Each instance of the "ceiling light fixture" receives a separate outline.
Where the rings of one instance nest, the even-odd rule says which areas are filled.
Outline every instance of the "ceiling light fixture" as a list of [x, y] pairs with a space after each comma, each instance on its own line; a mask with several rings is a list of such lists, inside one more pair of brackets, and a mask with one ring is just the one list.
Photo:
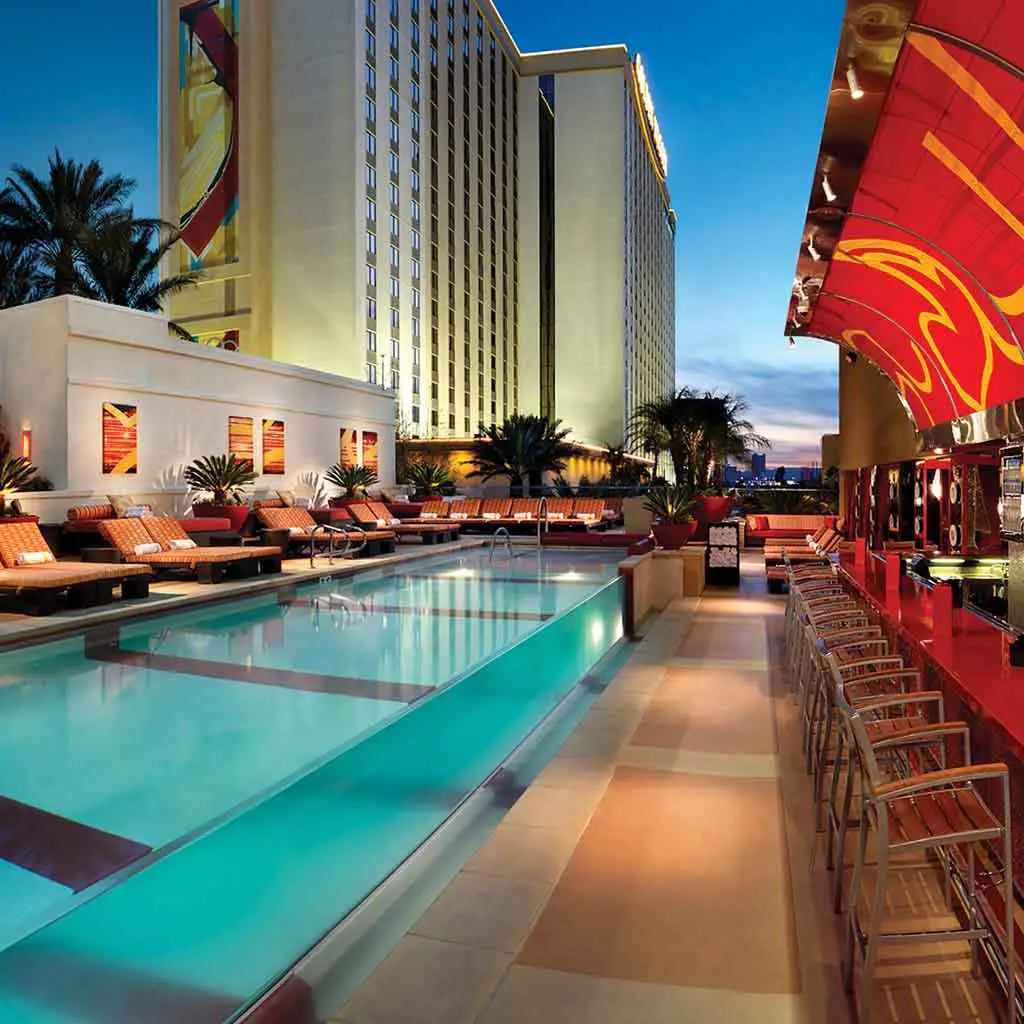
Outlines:
[[837, 194], [833, 189], [830, 182], [829, 177], [827, 172], [823, 172], [821, 182], [823, 191], [827, 201], [830, 203], [834, 203], [837, 198]]
[[852, 60], [847, 64], [846, 71], [846, 77], [851, 97], [855, 101], [864, 97], [864, 91], [860, 84], [854, 62]]

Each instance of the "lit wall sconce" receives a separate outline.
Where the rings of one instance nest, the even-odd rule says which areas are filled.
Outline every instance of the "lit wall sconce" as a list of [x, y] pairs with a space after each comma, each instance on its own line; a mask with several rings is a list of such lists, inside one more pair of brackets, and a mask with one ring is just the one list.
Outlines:
[[857, 100], [863, 98], [864, 92], [860, 84], [854, 62], [851, 60], [848, 64], [846, 70], [846, 75], [849, 91], [852, 99]]
[[824, 195], [829, 203], [834, 203], [837, 198], [837, 194], [832, 187], [831, 184], [828, 173], [823, 173], [821, 182]]
[[931, 493], [936, 499], [941, 501], [943, 494], [943, 490], [940, 471], [936, 470], [931, 483], [930, 488]]
[[20, 451], [21, 457], [31, 461], [32, 454], [32, 432], [29, 428], [21, 431], [20, 440]]
[[820, 262], [821, 256], [814, 243], [814, 234], [812, 233], [808, 238], [806, 245], [807, 245], [808, 252], [812, 259]]

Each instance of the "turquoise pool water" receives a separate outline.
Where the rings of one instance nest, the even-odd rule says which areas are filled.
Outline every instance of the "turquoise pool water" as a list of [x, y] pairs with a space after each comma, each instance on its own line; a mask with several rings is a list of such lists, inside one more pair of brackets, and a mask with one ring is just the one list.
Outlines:
[[0, 1022], [226, 1021], [364, 898], [498, 766], [621, 635], [621, 585], [616, 576], [617, 553], [527, 552], [510, 559], [479, 553], [417, 561], [393, 573], [380, 572], [218, 605], [0, 656]]

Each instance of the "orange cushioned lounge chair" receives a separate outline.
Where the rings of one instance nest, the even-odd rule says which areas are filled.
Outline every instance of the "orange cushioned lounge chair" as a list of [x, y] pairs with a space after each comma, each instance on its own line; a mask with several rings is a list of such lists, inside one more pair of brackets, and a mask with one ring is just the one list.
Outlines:
[[589, 528], [596, 527], [602, 524], [604, 519], [605, 501], [599, 498], [577, 498], [574, 503], [573, 510], [573, 519], [581, 521]]
[[264, 507], [256, 510], [258, 521], [267, 529], [289, 530], [292, 545], [307, 547], [317, 544], [329, 545], [347, 540], [350, 544], [363, 545], [352, 554], [371, 555], [392, 552], [395, 545], [395, 533], [390, 529], [364, 529], [354, 522], [323, 524], [318, 524], [307, 510], [295, 507], [277, 508]]
[[122, 598], [129, 599], [148, 597], [151, 571], [143, 565], [118, 565], [57, 561], [35, 523], [0, 524], [0, 590], [16, 594], [31, 614], [48, 614], [55, 610], [58, 598], [63, 592], [69, 607], [85, 607], [107, 603], [113, 598], [113, 587], [120, 585]]
[[156, 570], [194, 573], [199, 583], [217, 583], [228, 577], [243, 578], [254, 576], [257, 572], [274, 573], [281, 571], [281, 551], [272, 547], [197, 547], [173, 517], [145, 516], [145, 517], [105, 520], [99, 524], [100, 533], [118, 552], [125, 562], [147, 565]]
[[478, 519], [481, 503], [479, 499], [467, 499], [451, 502], [440, 498], [426, 500], [422, 506], [418, 517], [405, 522], [426, 522], [435, 523], [462, 524]]
[[381, 502], [367, 500], [367, 502], [348, 505], [348, 511], [358, 524], [371, 529], [390, 529], [398, 536], [420, 536], [424, 544], [445, 542], [456, 539], [458, 535], [458, 526], [452, 521], [421, 522], [403, 522], [392, 515], [391, 511]]

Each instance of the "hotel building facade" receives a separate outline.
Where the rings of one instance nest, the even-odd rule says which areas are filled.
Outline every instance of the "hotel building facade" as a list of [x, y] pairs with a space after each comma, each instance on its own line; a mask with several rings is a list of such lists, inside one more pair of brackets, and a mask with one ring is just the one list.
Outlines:
[[665, 180], [666, 158], [642, 65], [624, 46], [521, 54], [492, 3], [464, 0], [161, 0], [161, 206], [164, 219], [182, 226], [183, 240], [166, 271], [201, 270], [201, 285], [174, 297], [170, 312], [198, 341], [378, 384], [395, 392], [402, 428], [413, 437], [460, 438], [515, 412], [542, 412], [559, 418], [586, 444], [617, 442], [635, 405], [674, 389], [674, 221]]

